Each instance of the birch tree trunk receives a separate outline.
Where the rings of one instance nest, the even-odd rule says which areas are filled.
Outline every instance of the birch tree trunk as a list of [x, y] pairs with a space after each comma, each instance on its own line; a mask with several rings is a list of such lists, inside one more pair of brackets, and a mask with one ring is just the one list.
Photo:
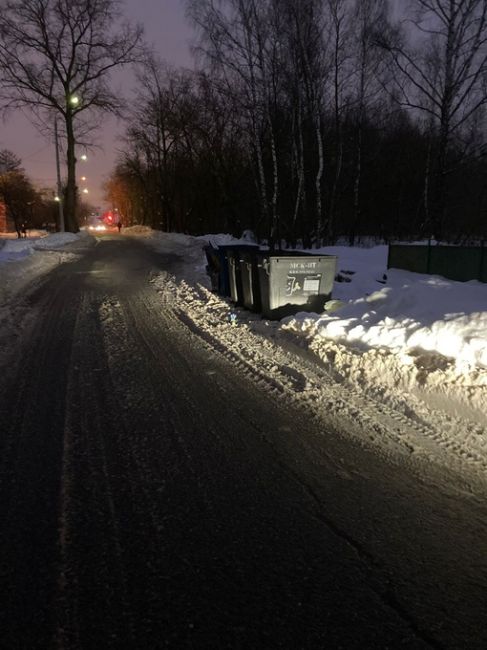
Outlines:
[[[448, 188], [449, 160], [453, 143], [462, 139], [462, 134], [485, 108], [487, 101], [487, 0], [414, 0], [415, 16], [412, 22], [414, 46], [408, 45], [404, 38], [396, 40], [387, 37], [380, 39], [382, 47], [388, 51], [396, 68], [395, 82], [402, 105], [433, 118], [438, 134], [438, 141], [430, 195], [429, 210], [435, 238], [440, 239], [445, 233], [445, 223], [448, 201]], [[456, 164], [467, 158], [469, 148], [464, 148]]]

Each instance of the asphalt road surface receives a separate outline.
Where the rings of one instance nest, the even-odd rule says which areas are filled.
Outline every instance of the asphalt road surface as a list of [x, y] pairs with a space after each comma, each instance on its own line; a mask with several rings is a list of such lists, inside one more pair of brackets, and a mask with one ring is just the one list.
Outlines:
[[398, 462], [393, 464], [325, 429], [256, 386], [175, 317], [170, 301], [163, 302], [148, 280], [152, 270], [174, 269], [178, 259], [149, 252], [140, 244], [116, 235], [102, 238], [78, 260], [58, 267], [26, 297], [33, 320], [12, 362], [0, 375], [0, 645], [1, 649], [220, 648], [487, 648], [487, 517], [483, 500], [446, 489], [439, 479], [420, 481]]

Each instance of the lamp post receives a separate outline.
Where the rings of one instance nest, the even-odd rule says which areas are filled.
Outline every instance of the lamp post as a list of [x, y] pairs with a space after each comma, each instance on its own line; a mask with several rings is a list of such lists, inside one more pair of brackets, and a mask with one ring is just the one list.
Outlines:
[[79, 105], [82, 100], [76, 96], [76, 94], [67, 89], [65, 100], [65, 106], [64, 115], [65, 123], [67, 175], [67, 179], [65, 196], [63, 196], [64, 218], [67, 229], [73, 232], [77, 232], [78, 228], [76, 213], [77, 196], [76, 193], [76, 164], [75, 147], [76, 143], [75, 136], [75, 119], [77, 114], [81, 109]]
[[[68, 229], [77, 230], [76, 215], [77, 190], [76, 185], [76, 174], [75, 137], [73, 120], [79, 110], [80, 99], [76, 94], [72, 94], [68, 91], [65, 97], [65, 118], [67, 149], [66, 153], [67, 163], [67, 181], [65, 194], [63, 194], [61, 180], [59, 156], [59, 141], [57, 120], [55, 119], [56, 167], [57, 169], [57, 185], [58, 195], [56, 199], [59, 204], [59, 230], [64, 233], [67, 221]], [[86, 154], [82, 154], [80, 158], [84, 161], [88, 160]]]
[[[86, 154], [83, 154], [80, 156], [80, 160], [84, 162], [86, 162], [88, 159]], [[83, 183], [86, 183], [87, 182], [87, 178], [84, 174], [80, 179]], [[89, 190], [85, 187], [82, 191], [85, 195], [89, 193]]]
[[57, 182], [58, 201], [59, 209], [59, 229], [61, 233], [65, 231], [64, 215], [62, 196], [62, 189], [60, 168], [59, 145], [58, 133], [57, 118], [55, 118], [54, 124], [55, 142], [56, 160]]

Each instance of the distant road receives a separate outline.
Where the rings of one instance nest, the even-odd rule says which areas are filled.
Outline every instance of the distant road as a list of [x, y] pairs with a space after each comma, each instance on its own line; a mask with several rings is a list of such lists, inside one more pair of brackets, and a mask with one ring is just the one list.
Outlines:
[[171, 269], [178, 261], [174, 256], [153, 254], [136, 241], [109, 234], [77, 261], [57, 267], [27, 299], [34, 319], [14, 362], [0, 377], [0, 648], [13, 649], [193, 648], [198, 649], [487, 648], [487, 508], [483, 502], [441, 491], [330, 432], [319, 430], [315, 421], [263, 392], [175, 317], [170, 301], [164, 302], [148, 281], [151, 270]]

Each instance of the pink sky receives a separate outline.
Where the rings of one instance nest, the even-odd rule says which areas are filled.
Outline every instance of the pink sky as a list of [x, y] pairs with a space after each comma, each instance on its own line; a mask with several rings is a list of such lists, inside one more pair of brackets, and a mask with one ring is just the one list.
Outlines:
[[[125, 14], [129, 19], [144, 24], [146, 38], [167, 62], [177, 66], [191, 66], [190, 45], [192, 30], [187, 24], [184, 15], [184, 0], [125, 0]], [[54, 143], [48, 141], [31, 126], [28, 114], [16, 113], [0, 124], [0, 149], [9, 149], [21, 158], [23, 166], [37, 186], [55, 188], [56, 180]], [[78, 161], [77, 174], [79, 180], [83, 175], [87, 177], [86, 184], [78, 180], [79, 187], [85, 186], [89, 189], [88, 200], [94, 206], [103, 207], [102, 196], [102, 185], [113, 166], [116, 155], [117, 136], [123, 132], [124, 125], [111, 117], [107, 117], [100, 130], [97, 142], [102, 148], [89, 153], [89, 160], [85, 162]], [[122, 91], [129, 101], [136, 101], [132, 91], [134, 83], [130, 73], [124, 73]]]

